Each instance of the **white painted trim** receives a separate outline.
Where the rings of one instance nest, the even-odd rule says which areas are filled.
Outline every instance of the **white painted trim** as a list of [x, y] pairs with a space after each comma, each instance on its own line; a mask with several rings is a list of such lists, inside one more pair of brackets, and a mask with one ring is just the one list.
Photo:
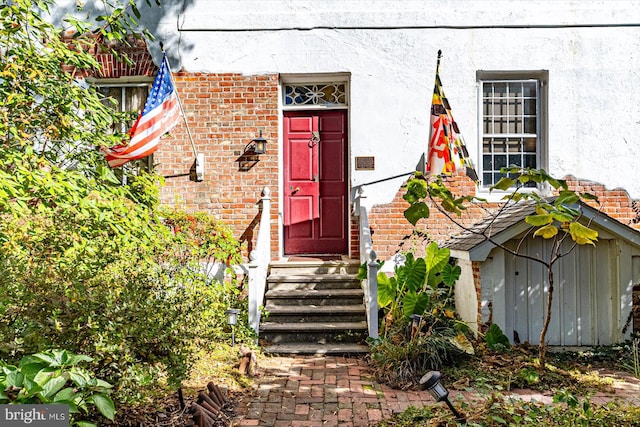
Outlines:
[[325, 73], [311, 74], [307, 73], [303, 74], [298, 74], [280, 73], [280, 81], [281, 85], [286, 84], [302, 84], [325, 83], [349, 83], [351, 78], [351, 74], [347, 72], [341, 72], [337, 73]]

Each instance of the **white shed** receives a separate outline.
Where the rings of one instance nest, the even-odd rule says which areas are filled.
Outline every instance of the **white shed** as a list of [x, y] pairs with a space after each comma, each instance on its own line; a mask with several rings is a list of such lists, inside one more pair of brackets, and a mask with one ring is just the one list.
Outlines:
[[[600, 233], [596, 246], [585, 245], [569, 250], [571, 242], [565, 242], [565, 255], [554, 264], [554, 286], [551, 321], [547, 335], [547, 344], [555, 346], [585, 346], [614, 344], [628, 339], [633, 329], [632, 308], [633, 287], [640, 283], [640, 232], [627, 226], [589, 206], [581, 204], [584, 221]], [[457, 283], [456, 304], [464, 319], [473, 324], [480, 320], [482, 324], [496, 323], [512, 342], [537, 344], [545, 315], [548, 290], [547, 270], [542, 264], [522, 257], [514, 256], [476, 233], [466, 232], [449, 240], [446, 244], [466, 272]], [[534, 212], [533, 204], [519, 203], [505, 209], [497, 218], [490, 217], [475, 225], [474, 230], [482, 230], [492, 224], [487, 234], [496, 243], [532, 257], [549, 259], [550, 242], [538, 237], [532, 237], [531, 228], [523, 219]]]

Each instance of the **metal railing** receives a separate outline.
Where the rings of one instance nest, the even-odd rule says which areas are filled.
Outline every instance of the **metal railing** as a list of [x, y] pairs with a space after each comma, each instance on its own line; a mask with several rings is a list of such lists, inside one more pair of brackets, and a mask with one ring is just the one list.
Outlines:
[[378, 293], [377, 289], [378, 285], [377, 279], [378, 267], [377, 256], [372, 246], [371, 232], [368, 220], [368, 216], [366, 207], [362, 206], [360, 202], [363, 197], [363, 189], [359, 188], [354, 200], [355, 212], [359, 219], [360, 247], [360, 262], [367, 265], [367, 276], [363, 281], [363, 285], [369, 337], [373, 339], [377, 339], [379, 326], [378, 321]]
[[259, 331], [261, 310], [263, 306], [269, 262], [270, 262], [270, 221], [271, 201], [270, 197], [271, 193], [268, 187], [264, 187], [262, 198], [261, 197], [262, 208], [255, 248], [249, 255], [250, 260], [248, 274], [249, 297], [248, 306], [248, 319], [251, 327], [257, 334]]

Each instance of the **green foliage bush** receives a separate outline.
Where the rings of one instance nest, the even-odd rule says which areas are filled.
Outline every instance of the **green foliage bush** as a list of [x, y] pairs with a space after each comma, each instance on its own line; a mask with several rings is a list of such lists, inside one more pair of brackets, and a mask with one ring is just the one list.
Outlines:
[[491, 324], [485, 336], [485, 340], [489, 349], [496, 351], [505, 351], [510, 349], [511, 345], [508, 339], [497, 324]]
[[[233, 273], [227, 281], [211, 275], [210, 267], [219, 262], [228, 267], [240, 261], [242, 248], [226, 225], [205, 215], [160, 209], [158, 197], [159, 177], [140, 172], [122, 186], [97, 148], [121, 143], [124, 135], [111, 132], [115, 123], [122, 123], [122, 116], [112, 111], [96, 88], [79, 85], [74, 71], [100, 68], [94, 56], [88, 52], [103, 40], [115, 40], [126, 46], [141, 14], [133, 0], [105, 2], [102, 16], [88, 16], [83, 20], [68, 18], [65, 25], [78, 29], [73, 38], [61, 38], [65, 31], [52, 25], [46, 16], [53, 0], [17, 0], [0, 4], [0, 37], [3, 41], [0, 69], [0, 358], [14, 364], [27, 355], [55, 347], [92, 357], [87, 368], [114, 385], [114, 397], [119, 400], [138, 400], [156, 385], [175, 386], [187, 375], [195, 349], [231, 338], [224, 312], [229, 307], [244, 309], [245, 304]], [[236, 334], [250, 336], [250, 330], [240, 321]]]
[[18, 366], [8, 364], [0, 360], [0, 404], [65, 404], [69, 406], [69, 413], [71, 417], [71, 424], [88, 427], [96, 425], [85, 421], [79, 421], [78, 416], [81, 412], [89, 413], [94, 406], [101, 415], [113, 421], [115, 414], [115, 405], [109, 396], [112, 386], [108, 383], [95, 377], [87, 370], [79, 366], [81, 363], [92, 362], [89, 356], [73, 354], [65, 350], [52, 350], [23, 357], [20, 361]]
[[[134, 201], [129, 188], [87, 177], [80, 173], [51, 166], [47, 169], [29, 167], [29, 157], [14, 156], [10, 164], [0, 163], [0, 290], [0, 357], [14, 360], [53, 346], [93, 357], [92, 367], [96, 373], [114, 383], [120, 397], [135, 397], [138, 390], [163, 380], [174, 386], [186, 375], [191, 363], [190, 357], [195, 348], [228, 337], [224, 311], [231, 306], [241, 308], [240, 293], [236, 280], [220, 281], [208, 276], [202, 262], [205, 254], [209, 255], [207, 262], [238, 263], [241, 258], [241, 246], [225, 225], [203, 214], [190, 215], [176, 211], [162, 210], [162, 217], [152, 208]], [[137, 182], [154, 181], [154, 176], [138, 175]], [[175, 228], [182, 221], [188, 221], [193, 227]], [[149, 190], [157, 187], [144, 184]], [[152, 193], [146, 200], [155, 199]]]
[[378, 302], [384, 313], [382, 330], [384, 334], [372, 347], [371, 354], [375, 372], [380, 380], [395, 387], [404, 388], [415, 385], [421, 376], [429, 370], [437, 370], [463, 356], [473, 353], [473, 348], [467, 337], [469, 333], [469, 327], [456, 317], [454, 297], [454, 285], [461, 273], [461, 268], [450, 261], [450, 251], [432, 242], [426, 249], [425, 257], [415, 258], [412, 253], [407, 253], [404, 264], [395, 267], [394, 275], [389, 277], [381, 271], [378, 276]]

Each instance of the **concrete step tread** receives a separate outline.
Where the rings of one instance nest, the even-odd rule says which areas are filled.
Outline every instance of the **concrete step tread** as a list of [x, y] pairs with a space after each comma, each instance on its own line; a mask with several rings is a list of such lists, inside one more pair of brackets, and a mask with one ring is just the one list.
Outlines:
[[354, 259], [349, 260], [303, 260], [293, 261], [289, 260], [285, 261], [271, 261], [270, 266], [281, 268], [286, 268], [290, 267], [294, 268], [307, 266], [311, 267], [324, 266], [359, 266], [361, 261]]
[[368, 346], [361, 344], [343, 343], [321, 344], [299, 343], [288, 343], [284, 344], [277, 344], [269, 345], [263, 348], [263, 351], [268, 354], [306, 354], [317, 355], [340, 354], [368, 354], [370, 350]]
[[367, 325], [366, 321], [358, 322], [313, 322], [309, 323], [293, 322], [267, 322], [261, 323], [259, 328], [261, 332], [282, 331], [297, 331], [312, 332], [338, 330], [367, 330]]
[[285, 282], [289, 283], [293, 282], [295, 283], [299, 282], [306, 283], [331, 282], [340, 282], [344, 281], [349, 282], [359, 282], [355, 274], [322, 273], [311, 273], [309, 274], [270, 274], [267, 278], [267, 282], [272, 283], [280, 283]]
[[365, 308], [363, 304], [343, 305], [331, 305], [325, 306], [309, 304], [311, 305], [291, 305], [287, 306], [271, 304], [267, 304], [264, 309], [271, 314], [307, 314], [311, 315], [316, 314], [330, 314], [355, 313], [353, 314], [365, 313]]
[[358, 288], [359, 289], [312, 289], [308, 290], [306, 289], [276, 290], [270, 290], [265, 293], [265, 298], [296, 298], [313, 297], [317, 298], [319, 297], [342, 296], [356, 296], [365, 295], [362, 289]]

